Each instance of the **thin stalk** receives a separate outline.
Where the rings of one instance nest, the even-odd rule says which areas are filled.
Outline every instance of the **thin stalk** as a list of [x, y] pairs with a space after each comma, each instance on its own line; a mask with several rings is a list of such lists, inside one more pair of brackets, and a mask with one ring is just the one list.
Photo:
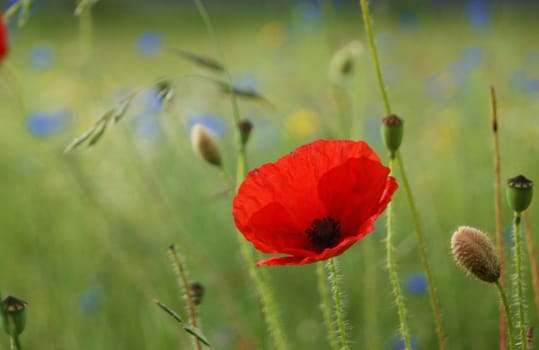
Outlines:
[[323, 316], [324, 324], [326, 328], [327, 336], [332, 350], [339, 350], [338, 342], [333, 324], [331, 317], [331, 308], [329, 295], [329, 291], [327, 285], [327, 278], [325, 272], [323, 263], [316, 263], [316, 270], [318, 282], [318, 287], [320, 295], [321, 303], [321, 309]]
[[428, 284], [429, 294], [431, 307], [434, 316], [437, 334], [438, 338], [439, 348], [443, 350], [447, 349], [444, 330], [442, 322], [441, 314], [434, 282], [430, 265], [426, 251], [423, 232], [422, 232], [418, 213], [406, 173], [400, 151], [397, 151], [397, 155], [396, 157], [401, 178], [401, 183], [405, 191], [407, 202], [410, 208], [415, 229], [416, 238], [421, 258]]
[[[386, 208], [387, 226], [386, 248], [387, 258], [387, 266], [389, 273], [393, 293], [398, 311], [401, 337], [404, 342], [406, 350], [412, 350], [406, 315], [406, 310], [404, 302], [404, 298], [401, 289], [393, 255], [393, 206], [391, 201]], [[390, 174], [393, 174], [393, 167], [394, 159], [390, 157], [389, 162]]]
[[530, 265], [532, 278], [532, 283], [534, 295], [534, 300], [536, 307], [538, 315], [539, 313], [539, 275], [537, 259], [534, 244], [532, 230], [528, 212], [524, 212], [524, 227], [527, 241], [526, 244], [530, 261]]
[[504, 307], [505, 313], [507, 316], [506, 321], [507, 319], [507, 333], [509, 340], [509, 349], [512, 350], [516, 349], [516, 347], [513, 332], [514, 328], [510, 311], [509, 306], [508, 300], [503, 286], [500, 282], [500, 279], [496, 281], [496, 285], [498, 289], [503, 307]]
[[513, 254], [515, 267], [516, 279], [517, 304], [518, 314], [518, 324], [519, 340], [523, 350], [527, 350], [526, 327], [524, 308], [524, 291], [522, 273], [522, 259], [520, 227], [521, 217], [520, 212], [514, 212], [513, 226], [514, 244]]
[[[434, 317], [439, 346], [439, 349], [446, 350], [447, 348], [443, 326], [441, 318], [441, 314], [431, 270], [425, 246], [424, 240], [414, 199], [406, 175], [404, 166], [400, 152], [397, 152], [397, 160], [399, 169], [406, 194], [407, 201], [411, 211], [415, 229], [416, 238], [428, 283], [430, 302]], [[367, 0], [360, 0], [361, 9], [363, 14], [364, 24], [378, 80], [379, 87], [385, 107], [387, 115], [391, 115], [391, 108], [387, 92], [384, 83], [379, 59], [375, 43], [370, 17], [369, 9]]]
[[391, 108], [385, 85], [383, 85], [383, 80], [380, 62], [374, 39], [374, 36], [371, 23], [369, 9], [367, 0], [360, 0], [360, 3], [363, 16], [365, 30], [367, 35], [370, 49], [372, 56], [379, 85], [380, 85], [380, 90], [386, 111], [388, 116], [391, 114]]
[[[190, 326], [196, 329], [199, 327], [197, 318], [195, 305], [193, 300], [189, 286], [189, 281], [185, 269], [174, 245], [171, 245], [169, 248], [170, 254], [178, 276], [181, 288], [182, 288], [187, 304], [187, 309], [189, 314], [190, 322]], [[194, 340], [197, 350], [201, 350], [202, 346], [199, 339], [195, 337]]]
[[[260, 300], [264, 317], [266, 323], [274, 345], [276, 349], [287, 349], [288, 347], [284, 335], [282, 322], [279, 316], [274, 295], [268, 284], [258, 274], [255, 267], [255, 262], [248, 243], [238, 232], [237, 236], [239, 241], [240, 248], [244, 262], [248, 269], [248, 273], [254, 285]], [[237, 152], [236, 179], [236, 192], [239, 187], [246, 174], [247, 166], [247, 160], [245, 150], [245, 145], [242, 140], [240, 131], [238, 127], [240, 120], [240, 115], [239, 108], [235, 94], [231, 94], [231, 102], [233, 111], [235, 136]], [[224, 68], [224, 72], [230, 86], [233, 86], [232, 78], [227, 66], [224, 52], [221, 45], [207, 11], [202, 0], [193, 0], [198, 11], [201, 16], [209, 36], [218, 52], [219, 57]]]
[[20, 344], [19, 337], [16, 335], [10, 337], [10, 349], [13, 350], [21, 350], [22, 348]]
[[335, 261], [335, 258], [330, 258], [327, 262], [326, 266], [328, 270], [328, 278], [330, 282], [332, 290], [332, 295], [334, 303], [336, 320], [338, 331], [340, 346], [340, 350], [350, 350], [346, 334], [346, 330], [344, 318], [344, 313], [342, 303], [342, 294], [340, 290], [338, 281], [339, 277]]
[[[495, 203], [496, 238], [496, 248], [499, 259], [500, 271], [500, 281], [502, 287], [505, 287], [505, 268], [503, 242], [502, 202], [501, 185], [501, 173], [499, 141], [497, 110], [497, 100], [494, 86], [490, 86], [491, 103], [493, 147], [494, 179]], [[505, 350], [507, 347], [507, 336], [504, 305], [503, 306], [501, 301], [499, 305], [500, 317], [499, 321], [500, 335], [500, 350]]]

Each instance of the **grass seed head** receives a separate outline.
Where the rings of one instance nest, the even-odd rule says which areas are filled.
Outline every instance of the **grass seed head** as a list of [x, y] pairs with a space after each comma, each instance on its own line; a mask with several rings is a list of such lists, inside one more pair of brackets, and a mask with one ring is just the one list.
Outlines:
[[211, 164], [216, 166], [221, 167], [222, 163], [221, 153], [217, 144], [214, 138], [208, 130], [201, 124], [197, 124], [192, 127], [191, 132], [191, 141], [193, 150], [197, 153], [206, 161]]

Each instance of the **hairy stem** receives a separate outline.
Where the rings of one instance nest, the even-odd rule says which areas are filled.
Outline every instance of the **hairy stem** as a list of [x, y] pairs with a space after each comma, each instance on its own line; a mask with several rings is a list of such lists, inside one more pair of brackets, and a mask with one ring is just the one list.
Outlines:
[[[393, 206], [391, 201], [386, 208], [387, 224], [386, 251], [387, 255], [387, 266], [393, 293], [398, 310], [400, 335], [405, 345], [405, 350], [412, 350], [411, 345], [408, 325], [407, 323], [406, 310], [404, 302], [404, 298], [401, 289], [393, 255]], [[393, 167], [394, 159], [390, 158], [389, 162], [390, 174], [393, 173]]]
[[514, 338], [513, 333], [514, 328], [507, 298], [505, 291], [504, 293], [504, 288], [500, 282], [500, 280], [496, 280], [496, 285], [498, 289], [500, 295], [501, 303], [503, 306], [505, 311], [507, 323], [507, 330], [509, 341], [509, 348], [510, 350], [514, 350], [516, 347]]
[[342, 302], [342, 293], [341, 293], [338, 281], [339, 277], [337, 267], [335, 262], [335, 258], [332, 258], [327, 261], [328, 277], [331, 285], [332, 291], [332, 295], [334, 303], [336, 320], [338, 331], [340, 346], [340, 350], [350, 350], [346, 334], [346, 330], [344, 318], [344, 314]]
[[515, 267], [517, 300], [518, 318], [518, 324], [519, 342], [523, 350], [527, 350], [526, 328], [526, 324], [524, 308], [524, 289], [522, 277], [522, 256], [521, 241], [520, 228], [521, 216], [519, 212], [514, 212], [513, 226], [514, 244], [513, 254]]
[[327, 336], [332, 350], [339, 350], [338, 342], [334, 326], [331, 317], [331, 309], [328, 286], [327, 285], [327, 279], [323, 263], [320, 262], [316, 264], [316, 270], [318, 282], [318, 287], [320, 295], [321, 303], [321, 309], [323, 316], [324, 323], [326, 328]]
[[536, 254], [534, 244], [532, 230], [528, 212], [524, 212], [524, 228], [526, 236], [526, 243], [528, 254], [530, 261], [530, 266], [532, 278], [532, 283], [534, 295], [534, 300], [537, 312], [539, 315], [539, 274]]

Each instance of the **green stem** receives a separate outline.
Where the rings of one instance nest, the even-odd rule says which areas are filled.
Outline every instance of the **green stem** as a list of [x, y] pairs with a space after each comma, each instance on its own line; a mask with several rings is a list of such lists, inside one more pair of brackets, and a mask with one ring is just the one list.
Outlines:
[[439, 348], [443, 350], [447, 349], [439, 304], [437, 298], [435, 286], [430, 265], [426, 251], [423, 233], [422, 232], [418, 213], [406, 173], [401, 155], [399, 151], [397, 151], [396, 157], [402, 184], [406, 194], [407, 202], [410, 208], [415, 229], [416, 238], [421, 257], [422, 263], [424, 268], [428, 283], [429, 294], [431, 307], [434, 315], [436, 330], [439, 344]]
[[387, 115], [391, 115], [391, 109], [387, 93], [383, 80], [380, 62], [378, 54], [374, 40], [374, 37], [370, 17], [368, 4], [368, 0], [360, 0], [361, 9], [362, 11], [365, 29], [368, 39], [370, 49], [372, 56], [379, 85], [380, 85], [380, 90], [384, 103]]
[[327, 336], [332, 350], [339, 350], [339, 347], [334, 327], [332, 322], [331, 315], [331, 308], [329, 295], [329, 291], [327, 285], [327, 278], [324, 269], [323, 263], [316, 263], [316, 270], [318, 281], [318, 287], [320, 295], [321, 303], [321, 308], [323, 316], [324, 323], [326, 328]]
[[518, 316], [519, 340], [522, 345], [522, 350], [527, 350], [526, 327], [524, 308], [524, 289], [522, 279], [521, 246], [520, 224], [521, 216], [519, 212], [514, 212], [513, 228], [514, 240], [515, 242], [513, 251], [516, 277], [517, 304], [518, 312]]
[[15, 336], [11, 336], [10, 341], [10, 349], [13, 350], [21, 350], [22, 348], [20, 344], [19, 338], [16, 334]]
[[368, 237], [362, 241], [361, 247], [362, 249], [361, 254], [363, 258], [365, 269], [363, 282], [365, 293], [365, 300], [370, 301], [364, 304], [365, 325], [364, 336], [366, 343], [366, 348], [370, 350], [380, 350], [378, 322], [379, 289], [377, 287], [378, 273], [377, 268], [377, 264], [372, 264], [372, 262], [377, 260], [378, 255], [376, 249], [375, 242], [372, 238]]
[[[391, 201], [387, 207], [386, 211], [387, 219], [387, 236], [386, 241], [387, 263], [387, 267], [389, 272], [390, 280], [398, 311], [401, 337], [404, 342], [406, 350], [412, 350], [411, 345], [408, 326], [406, 316], [406, 310], [402, 293], [400, 286], [393, 255], [393, 206]], [[390, 157], [389, 162], [390, 174], [393, 174], [393, 167], [394, 159]]]
[[335, 314], [337, 323], [340, 345], [340, 350], [349, 350], [349, 347], [347, 339], [346, 332], [342, 302], [342, 294], [339, 287], [338, 282], [338, 273], [335, 261], [335, 258], [330, 258], [327, 262], [328, 275], [332, 290], [332, 295], [334, 303], [335, 309]]
[[[397, 152], [397, 160], [402, 182], [404, 186], [408, 204], [410, 208], [415, 228], [416, 238], [428, 283], [430, 302], [434, 316], [439, 345], [439, 349], [446, 350], [447, 348], [441, 317], [440, 309], [436, 294], [435, 286], [428, 258], [426, 252], [424, 240], [415, 203], [410, 186], [408, 181], [400, 152]], [[391, 115], [391, 108], [386, 88], [383, 79], [380, 62], [375, 44], [367, 0], [360, 0], [361, 7], [363, 15], [364, 23], [375, 68], [379, 87], [387, 114]], [[388, 205], [388, 216], [390, 215]], [[391, 253], [388, 250], [388, 255]]]
[[[256, 270], [253, 256], [251, 253], [249, 243], [238, 234], [238, 238], [240, 247], [245, 264], [248, 268], [248, 272], [260, 300], [265, 320], [270, 334], [276, 349], [287, 349], [288, 347], [285, 339], [281, 320], [278, 314], [275, 298], [268, 284], [259, 275]], [[245, 150], [245, 145], [242, 141], [241, 134], [238, 125], [240, 121], [240, 113], [235, 93], [231, 95], [231, 101], [233, 112], [235, 128], [235, 136], [237, 151], [236, 182], [236, 192], [239, 187], [246, 174], [247, 166], [247, 160]], [[196, 6], [198, 11], [201, 16], [209, 36], [218, 52], [219, 57], [224, 68], [224, 72], [230, 86], [234, 85], [226, 63], [225, 55], [207, 11], [201, 0], [193, 0]]]
[[505, 312], [507, 325], [507, 332], [509, 340], [509, 348], [510, 350], [514, 350], [516, 347], [514, 338], [513, 333], [514, 328], [512, 320], [511, 312], [510, 312], [508, 300], [503, 287], [500, 282], [500, 280], [497, 280], [496, 283]]

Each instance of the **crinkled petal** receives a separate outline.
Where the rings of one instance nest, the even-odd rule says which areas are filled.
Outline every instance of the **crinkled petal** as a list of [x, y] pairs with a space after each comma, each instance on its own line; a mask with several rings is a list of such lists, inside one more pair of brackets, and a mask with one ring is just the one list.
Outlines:
[[[321, 202], [324, 203], [328, 215], [340, 221], [341, 227], [341, 234], [343, 238], [353, 235], [363, 237], [366, 233], [359, 230], [365, 221], [374, 215], [378, 216], [383, 210], [397, 187], [395, 180], [389, 176], [389, 169], [377, 161], [365, 158], [353, 158], [327, 172], [319, 181], [318, 188]], [[387, 188], [388, 182], [393, 185]], [[386, 202], [382, 203], [382, 197]]]

